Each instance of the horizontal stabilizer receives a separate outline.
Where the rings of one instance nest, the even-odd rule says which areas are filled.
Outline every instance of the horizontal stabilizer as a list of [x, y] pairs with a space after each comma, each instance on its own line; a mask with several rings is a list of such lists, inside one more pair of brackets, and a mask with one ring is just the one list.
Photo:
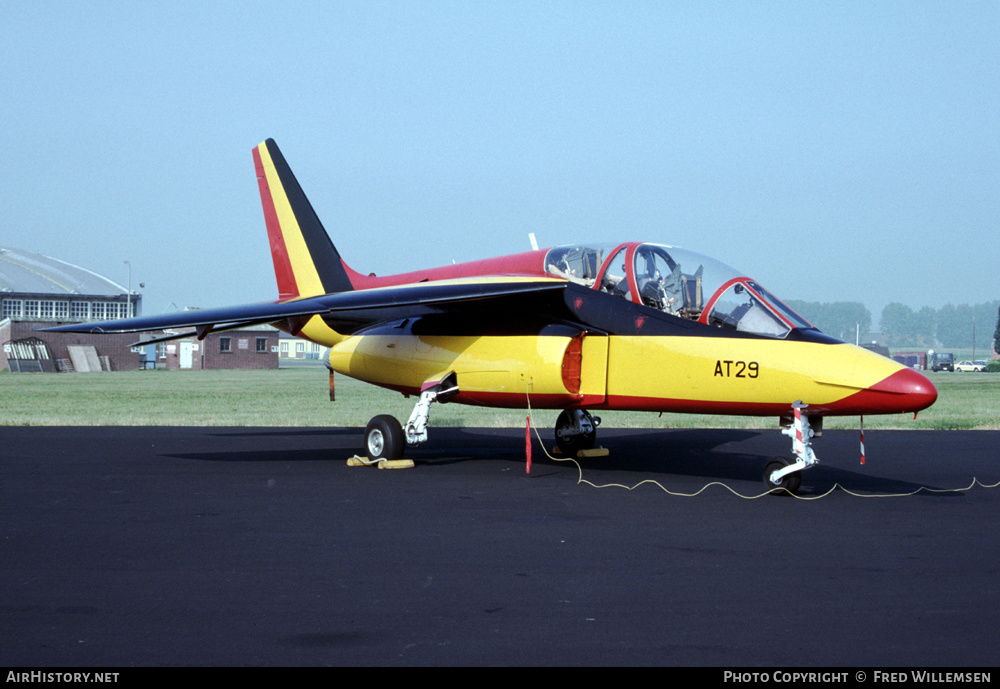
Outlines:
[[236, 323], [223, 326], [204, 325], [197, 327], [195, 330], [169, 334], [164, 336], [135, 342], [130, 344], [129, 347], [143, 346], [151, 344], [195, 337], [199, 340], [204, 340], [207, 335], [211, 332], [219, 333], [246, 328], [258, 324], [256, 323]]

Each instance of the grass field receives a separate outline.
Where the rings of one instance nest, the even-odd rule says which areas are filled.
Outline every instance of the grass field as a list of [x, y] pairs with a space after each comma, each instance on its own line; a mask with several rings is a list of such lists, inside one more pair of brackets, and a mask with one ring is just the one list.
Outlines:
[[[0, 425], [55, 425], [302, 426], [335, 426], [362, 427], [377, 413], [391, 413], [405, 423], [415, 400], [344, 377], [336, 377], [337, 400], [329, 401], [327, 369], [319, 366], [301, 366], [267, 371], [201, 371], [183, 372], [149, 371], [78, 374], [0, 374]], [[941, 373], [929, 375], [940, 393], [937, 403], [914, 420], [911, 415], [866, 416], [865, 428], [900, 429], [955, 429], [1000, 430], [1000, 374], [965, 374]], [[604, 427], [663, 428], [775, 428], [778, 421], [772, 417], [734, 417], [601, 411]], [[524, 410], [496, 410], [449, 404], [433, 407], [430, 421], [435, 426], [518, 427], [525, 423]], [[857, 417], [826, 418], [824, 428], [857, 428]], [[542, 409], [534, 414], [534, 423], [543, 428], [553, 426], [557, 412]]]

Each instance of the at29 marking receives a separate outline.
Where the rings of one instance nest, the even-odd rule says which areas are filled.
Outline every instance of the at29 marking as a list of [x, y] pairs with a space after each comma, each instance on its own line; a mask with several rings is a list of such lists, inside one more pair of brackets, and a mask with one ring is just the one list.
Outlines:
[[729, 360], [717, 360], [714, 376], [723, 377], [748, 378], [755, 379], [759, 376], [759, 367], [758, 363], [753, 361], [749, 362]]

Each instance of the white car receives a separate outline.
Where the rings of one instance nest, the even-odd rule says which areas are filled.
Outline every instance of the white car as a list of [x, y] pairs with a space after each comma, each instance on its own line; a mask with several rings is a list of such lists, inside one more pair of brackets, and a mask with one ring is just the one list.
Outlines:
[[979, 362], [966, 361], [957, 362], [954, 368], [955, 372], [985, 372], [985, 365]]

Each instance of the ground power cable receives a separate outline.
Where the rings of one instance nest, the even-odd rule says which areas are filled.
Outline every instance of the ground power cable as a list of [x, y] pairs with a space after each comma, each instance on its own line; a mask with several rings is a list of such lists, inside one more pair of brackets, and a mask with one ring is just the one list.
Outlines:
[[971, 491], [976, 485], [988, 489], [994, 489], [1000, 486], [1000, 482], [992, 484], [984, 484], [974, 477], [969, 485], [964, 488], [938, 489], [921, 486], [910, 492], [885, 494], [869, 494], [856, 492], [836, 483], [825, 492], [814, 496], [803, 496], [790, 492], [784, 487], [772, 489], [756, 495], [743, 495], [725, 483], [716, 481], [707, 484], [693, 493], [685, 493], [670, 490], [655, 479], [646, 479], [631, 486], [617, 483], [597, 484], [584, 478], [581, 464], [573, 457], [555, 457], [546, 449], [546, 445], [532, 419], [532, 411], [528, 395], [528, 411], [527, 422], [533, 431], [545, 455], [554, 462], [571, 462], [577, 467], [578, 473], [577, 485], [585, 484], [597, 489], [610, 488], [622, 488], [630, 492], [646, 484], [654, 485], [669, 495], [677, 497], [696, 497], [713, 486], [721, 486], [739, 498], [746, 500], [755, 500], [762, 497], [776, 495], [790, 496], [802, 501], [814, 501], [828, 496], [838, 489], [854, 497], [865, 498], [896, 498], [913, 496], [923, 491], [931, 493], [961, 493]]

